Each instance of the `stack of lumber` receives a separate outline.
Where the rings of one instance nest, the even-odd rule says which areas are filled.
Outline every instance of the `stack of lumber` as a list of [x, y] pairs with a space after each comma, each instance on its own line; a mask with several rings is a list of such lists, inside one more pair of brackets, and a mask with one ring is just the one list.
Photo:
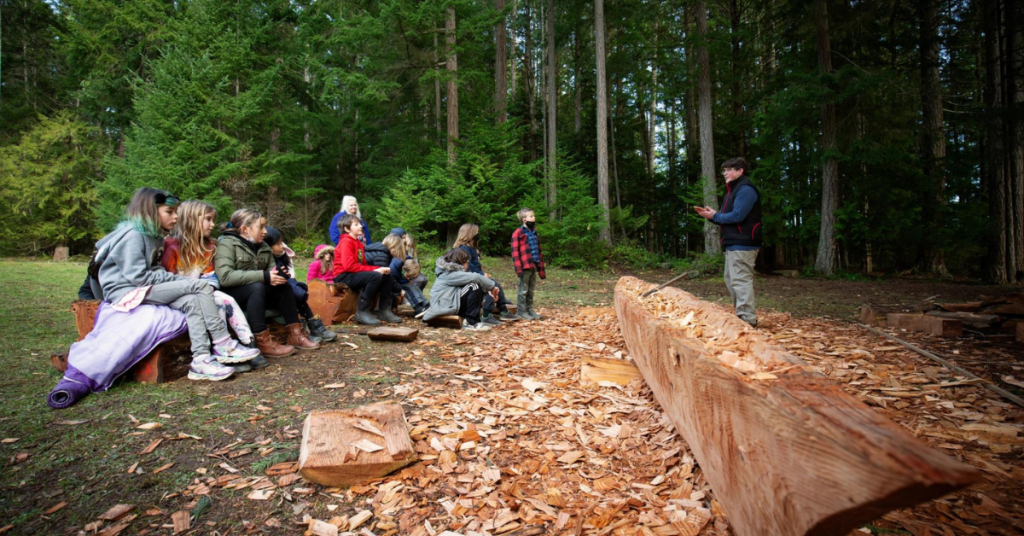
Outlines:
[[966, 330], [976, 335], [999, 338], [1014, 338], [1016, 334], [1017, 342], [1024, 342], [1024, 328], [1018, 327], [1024, 323], [1024, 294], [1016, 293], [1004, 297], [963, 303], [924, 303], [917, 306], [908, 308], [895, 305], [863, 305], [860, 310], [860, 321], [868, 326], [900, 328], [910, 331], [918, 331], [937, 336], [950, 338], [959, 336]]
[[976, 470], [930, 448], [840, 388], [719, 305], [706, 302], [676, 288], [667, 288], [645, 299], [639, 295], [654, 286], [627, 276], [616, 285], [615, 300], [619, 321], [629, 351], [660, 405], [689, 445], [738, 534], [810, 535], [843, 534], [889, 511], [931, 500], [980, 480]]

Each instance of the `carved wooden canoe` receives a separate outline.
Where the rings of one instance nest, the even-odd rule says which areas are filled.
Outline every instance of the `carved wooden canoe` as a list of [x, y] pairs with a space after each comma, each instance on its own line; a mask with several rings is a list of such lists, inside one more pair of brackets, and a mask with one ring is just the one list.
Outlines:
[[978, 471], [926, 446], [901, 427], [872, 410], [719, 305], [705, 302], [677, 288], [666, 288], [642, 300], [638, 295], [654, 286], [631, 277], [623, 277], [616, 286], [615, 303], [620, 326], [630, 352], [657, 399], [691, 449], [739, 536], [766, 535], [843, 535], [889, 511], [933, 499], [979, 480]]

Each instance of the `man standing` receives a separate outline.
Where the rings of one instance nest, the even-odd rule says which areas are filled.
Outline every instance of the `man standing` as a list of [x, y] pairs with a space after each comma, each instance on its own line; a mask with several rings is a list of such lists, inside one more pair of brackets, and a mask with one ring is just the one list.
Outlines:
[[759, 192], [746, 175], [750, 166], [741, 156], [723, 162], [722, 169], [726, 184], [727, 192], [722, 204], [722, 209], [719, 213], [708, 207], [694, 207], [699, 215], [720, 226], [722, 246], [725, 252], [724, 280], [733, 300], [736, 315], [752, 326], [757, 327], [753, 281], [755, 259], [762, 244], [762, 233], [761, 220], [762, 212]]

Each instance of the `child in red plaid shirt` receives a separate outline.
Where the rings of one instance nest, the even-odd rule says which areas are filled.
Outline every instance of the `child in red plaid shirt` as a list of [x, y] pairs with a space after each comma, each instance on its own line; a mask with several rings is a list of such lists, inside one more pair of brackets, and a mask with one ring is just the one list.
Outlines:
[[517, 316], [525, 320], [538, 320], [542, 317], [533, 310], [534, 294], [537, 283], [537, 278], [545, 279], [544, 263], [537, 234], [535, 230], [536, 217], [533, 210], [528, 208], [522, 208], [517, 214], [522, 225], [512, 234], [511, 244], [514, 266], [519, 279], [517, 302]]

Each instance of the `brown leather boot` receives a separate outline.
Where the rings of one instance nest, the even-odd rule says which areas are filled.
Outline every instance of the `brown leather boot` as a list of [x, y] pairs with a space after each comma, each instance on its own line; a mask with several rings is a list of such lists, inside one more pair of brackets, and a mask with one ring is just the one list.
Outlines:
[[270, 333], [268, 329], [261, 332], [254, 334], [255, 341], [262, 355], [266, 357], [282, 357], [290, 355], [295, 352], [294, 346], [279, 344]]
[[312, 350], [319, 349], [320, 347], [319, 343], [316, 343], [309, 339], [302, 327], [301, 323], [295, 323], [285, 326], [289, 329], [289, 334], [287, 340], [288, 344], [300, 350]]

